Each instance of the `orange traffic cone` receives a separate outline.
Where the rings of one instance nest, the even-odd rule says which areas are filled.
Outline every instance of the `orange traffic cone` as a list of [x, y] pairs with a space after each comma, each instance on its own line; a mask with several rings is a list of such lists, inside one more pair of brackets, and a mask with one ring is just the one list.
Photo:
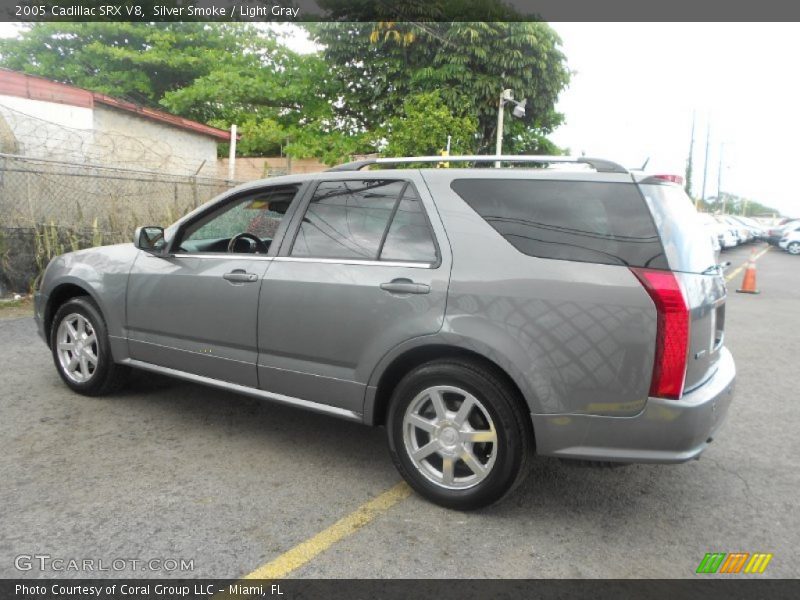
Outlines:
[[759, 294], [760, 293], [756, 285], [756, 263], [754, 259], [755, 250], [753, 251], [749, 259], [745, 270], [741, 288], [736, 290], [739, 293]]

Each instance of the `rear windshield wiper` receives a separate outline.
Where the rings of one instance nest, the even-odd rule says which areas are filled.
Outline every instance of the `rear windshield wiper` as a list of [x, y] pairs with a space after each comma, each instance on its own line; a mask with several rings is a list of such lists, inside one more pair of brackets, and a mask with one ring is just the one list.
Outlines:
[[731, 261], [726, 261], [718, 264], [712, 265], [700, 273], [703, 274], [711, 274], [715, 272], [721, 273], [731, 265]]

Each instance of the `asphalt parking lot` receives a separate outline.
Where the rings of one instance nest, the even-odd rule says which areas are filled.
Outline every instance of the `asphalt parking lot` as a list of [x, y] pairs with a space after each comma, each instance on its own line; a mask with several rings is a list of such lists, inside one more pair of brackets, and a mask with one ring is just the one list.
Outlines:
[[[83, 576], [189, 577], [238, 577], [267, 565], [280, 564], [289, 577], [316, 578], [519, 577], [690, 578], [706, 552], [770, 552], [774, 557], [762, 577], [798, 577], [800, 529], [796, 516], [800, 483], [800, 408], [797, 349], [800, 333], [800, 259], [773, 248], [758, 260], [759, 296], [735, 294], [742, 273], [730, 281], [725, 334], [738, 366], [737, 394], [725, 427], [700, 460], [677, 466], [638, 465], [612, 469], [578, 467], [553, 459], [537, 458], [527, 482], [501, 504], [472, 514], [447, 511], [406, 493], [386, 451], [383, 431], [173, 380], [138, 375], [129, 390], [108, 398], [83, 398], [63, 386], [30, 317], [0, 319], [0, 440], [0, 577]], [[16, 570], [14, 557], [37, 554], [66, 559], [192, 559], [191, 572], [132, 569], [114, 572]], [[733, 262], [730, 272], [746, 260], [750, 246], [725, 253], [722, 258]], [[366, 513], [353, 511], [377, 497], [387, 500]], [[318, 534], [350, 515], [350, 521], [326, 537]]]

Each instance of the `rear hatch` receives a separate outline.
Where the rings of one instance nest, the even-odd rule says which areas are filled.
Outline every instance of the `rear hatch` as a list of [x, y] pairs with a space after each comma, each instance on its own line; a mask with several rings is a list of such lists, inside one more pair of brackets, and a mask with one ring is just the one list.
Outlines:
[[653, 177], [648, 177], [638, 182], [649, 208], [662, 241], [667, 262], [682, 290], [689, 317], [689, 330], [684, 393], [700, 386], [714, 374], [723, 344], [725, 317], [726, 286], [722, 272], [717, 268], [714, 251], [693, 204], [681, 186]]

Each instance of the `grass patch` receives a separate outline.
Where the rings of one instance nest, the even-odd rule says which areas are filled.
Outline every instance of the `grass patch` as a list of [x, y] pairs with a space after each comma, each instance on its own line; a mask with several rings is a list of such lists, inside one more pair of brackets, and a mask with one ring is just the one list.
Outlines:
[[33, 316], [33, 304], [31, 296], [26, 296], [16, 299], [12, 298], [4, 299], [0, 299], [0, 319], [5, 319], [29, 316]]

